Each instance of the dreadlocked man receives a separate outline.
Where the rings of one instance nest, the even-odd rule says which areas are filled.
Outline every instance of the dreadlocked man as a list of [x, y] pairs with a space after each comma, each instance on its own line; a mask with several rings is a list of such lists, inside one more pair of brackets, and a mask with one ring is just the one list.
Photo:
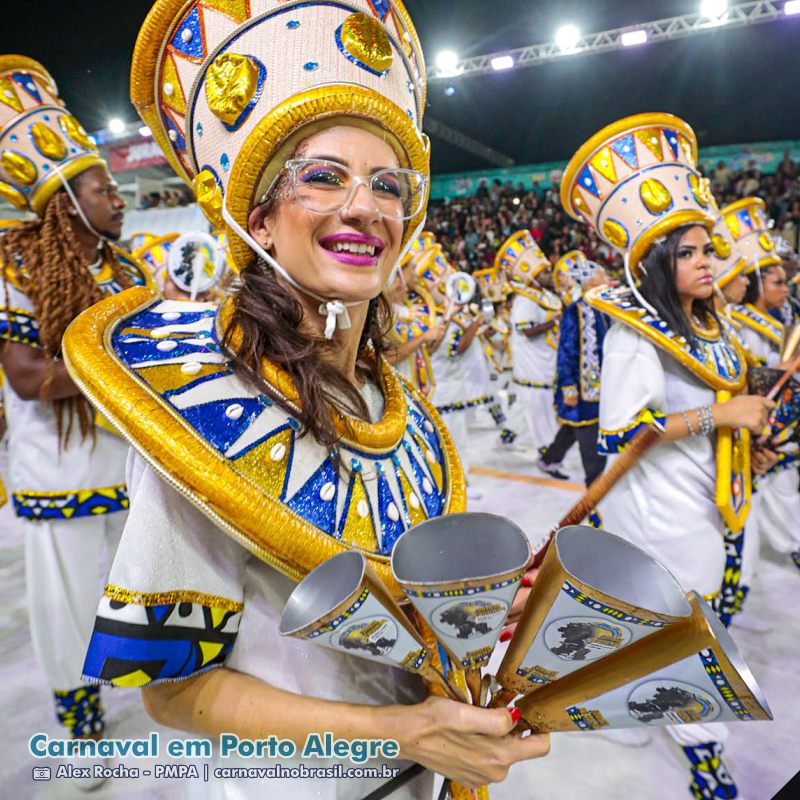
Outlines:
[[96, 423], [94, 411], [69, 377], [61, 359], [61, 340], [68, 325], [81, 312], [106, 296], [146, 280], [144, 272], [109, 241], [120, 238], [124, 202], [90, 138], [59, 100], [53, 80], [40, 64], [20, 56], [0, 56], [0, 85], [4, 89], [0, 112], [0, 196], [36, 214], [35, 220], [8, 229], [0, 240], [0, 361], [6, 377], [4, 392], [9, 441], [9, 487], [14, 507], [24, 529], [27, 600], [33, 645], [54, 691], [58, 718], [76, 736], [97, 735], [104, 727], [97, 688], [81, 685], [81, 668], [92, 627], [103, 552], [115, 545], [129, 504], [123, 479], [127, 447], [121, 438]]

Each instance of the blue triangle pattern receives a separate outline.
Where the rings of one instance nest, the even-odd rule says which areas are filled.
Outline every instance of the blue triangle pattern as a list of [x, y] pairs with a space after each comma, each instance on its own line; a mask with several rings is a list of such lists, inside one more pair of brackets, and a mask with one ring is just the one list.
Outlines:
[[[333, 459], [328, 457], [312, 476], [295, 494], [287, 503], [288, 507], [304, 519], [329, 535], [334, 535], [336, 527], [336, 514], [338, 491], [338, 477]], [[321, 489], [328, 483], [332, 483], [336, 488], [336, 492], [330, 501], [323, 501], [320, 495]]]
[[373, 9], [373, 13], [382, 21], [384, 21], [390, 9], [390, 4], [388, 0], [369, 0], [370, 5]]
[[633, 169], [638, 169], [638, 160], [636, 151], [634, 138], [632, 134], [628, 134], [615, 141], [611, 146], [614, 152], [629, 166]]
[[177, 151], [184, 152], [186, 149], [186, 142], [184, 136], [169, 116], [168, 114], [164, 114], [164, 120], [168, 131], [175, 131], [176, 136], [174, 140], [170, 137], [170, 139]]
[[678, 137], [675, 131], [670, 129], [664, 129], [663, 132], [666, 140], [673, 154], [673, 157], [677, 159], [680, 147]]
[[384, 472], [379, 470], [378, 476], [377, 487], [379, 514], [382, 535], [380, 545], [381, 554], [390, 555], [398, 538], [405, 530], [400, 514], [395, 522], [389, 517], [388, 512], [389, 505], [394, 503], [399, 513], [401, 510], [391, 492], [388, 481]]
[[[199, 9], [196, 5], [192, 10], [184, 19], [175, 32], [170, 44], [176, 51], [188, 57], [196, 59], [203, 59], [205, 56], [205, 50], [200, 22], [200, 13]], [[188, 31], [192, 36], [186, 36], [187, 41], [184, 37], [184, 31]]]
[[[415, 455], [409, 442], [405, 440], [403, 445], [408, 455], [415, 478], [420, 489], [419, 493], [425, 507], [428, 517], [433, 517], [441, 515], [443, 511], [443, 501], [441, 496], [437, 492], [434, 482], [425, 473]], [[422, 488], [423, 480], [428, 480], [433, 488], [431, 493], [426, 493]]]
[[[184, 417], [195, 430], [213, 446], [223, 453], [237, 440], [258, 415], [263, 407], [258, 398], [236, 398], [205, 403], [185, 409], [175, 409], [179, 414]], [[237, 419], [230, 419], [226, 416], [225, 410], [234, 403], [244, 406], [243, 414]]]
[[581, 188], [589, 192], [599, 198], [600, 194], [589, 166], [587, 165], [581, 172], [578, 177], [578, 183]]
[[162, 621], [167, 615], [175, 606], [172, 604], [165, 604], [163, 605], [154, 606], [151, 608], [151, 612], [156, 621]]
[[26, 73], [15, 72], [12, 76], [14, 82], [18, 85], [38, 103], [42, 103], [41, 95], [32, 77]]

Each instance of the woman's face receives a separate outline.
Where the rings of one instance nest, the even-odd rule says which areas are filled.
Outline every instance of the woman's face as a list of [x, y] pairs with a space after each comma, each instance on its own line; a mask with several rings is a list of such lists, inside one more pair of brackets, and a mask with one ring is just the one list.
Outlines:
[[788, 298], [789, 292], [785, 272], [782, 267], [773, 267], [766, 271], [762, 275], [762, 292], [765, 303], [769, 309], [776, 309], [782, 307], [785, 302]]
[[744, 298], [748, 285], [748, 279], [744, 272], [740, 272], [737, 276], [733, 278], [723, 290], [723, 296], [728, 303], [736, 304], [741, 303]]
[[[304, 288], [323, 297], [350, 302], [368, 301], [376, 297], [386, 284], [400, 252], [404, 221], [382, 217], [368, 186], [358, 185], [349, 205], [335, 214], [323, 215], [308, 210], [299, 203], [290, 184], [282, 181], [284, 187], [273, 215], [266, 216], [262, 205], [252, 211], [249, 220], [249, 232], [278, 262]], [[400, 166], [392, 148], [375, 134], [358, 128], [343, 125], [329, 128], [314, 134], [302, 143], [295, 158], [319, 158], [340, 163], [362, 178], [367, 178], [377, 170]], [[367, 251], [355, 254], [349, 250], [358, 247]]]
[[713, 247], [708, 233], [702, 226], [693, 226], [684, 233], [676, 249], [675, 260], [675, 277], [677, 292], [682, 300], [704, 300], [709, 298], [713, 291], [713, 278], [711, 266], [711, 257], [713, 253]]

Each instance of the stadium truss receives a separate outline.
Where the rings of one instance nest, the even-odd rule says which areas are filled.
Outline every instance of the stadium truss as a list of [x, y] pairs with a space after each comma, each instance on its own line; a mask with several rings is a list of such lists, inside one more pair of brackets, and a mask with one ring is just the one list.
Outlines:
[[731, 6], [718, 19], [710, 19], [698, 13], [683, 15], [605, 31], [582, 36], [574, 48], [563, 50], [557, 43], [552, 42], [472, 57], [459, 60], [456, 71], [444, 72], [437, 69], [430, 70], [428, 77], [429, 81], [450, 79], [495, 72], [491, 64], [493, 59], [510, 56], [516, 68], [533, 66], [557, 59], [579, 55], [607, 52], [624, 48], [623, 35], [634, 32], [645, 31], [648, 43], [671, 40], [731, 27], [740, 27], [773, 21], [784, 17], [783, 2], [777, 3], [760, 0]]

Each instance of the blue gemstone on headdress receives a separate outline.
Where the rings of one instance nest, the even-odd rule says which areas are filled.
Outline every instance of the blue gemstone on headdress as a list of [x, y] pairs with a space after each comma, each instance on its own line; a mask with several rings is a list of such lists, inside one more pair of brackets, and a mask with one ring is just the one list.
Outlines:
[[361, 463], [358, 459], [352, 457], [351, 462], [351, 466], [353, 470], [353, 471], [360, 472], [362, 468], [362, 464]]
[[12, 77], [14, 81], [34, 99], [39, 103], [43, 103], [37, 87], [31, 76], [25, 73], [13, 73]]
[[414, 121], [414, 115], [412, 110], [408, 109], [407, 112], [408, 115], [411, 120]]
[[42, 165], [42, 169], [45, 171], [47, 171], [49, 169], [49, 165], [47, 163], [43, 163]]
[[381, 21], [385, 20], [390, 8], [390, 4], [389, 0], [368, 0], [370, 6], [373, 12]]
[[[199, 8], [196, 5], [176, 30], [170, 44], [178, 52], [190, 58], [201, 59], [205, 57], [203, 39], [200, 24]], [[185, 37], [184, 32], [188, 32]]]
[[198, 137], [202, 137], [203, 133], [203, 127], [201, 122], [196, 123], [196, 134]]
[[312, 71], [316, 70], [319, 66], [320, 65], [316, 62], [310, 61], [311, 62], [306, 62], [303, 67], [305, 71]]
[[50, 121], [50, 116], [46, 114], [42, 117], [44, 121]]
[[287, 23], [286, 27], [289, 29], [293, 29], [292, 30], [297, 28], [300, 26], [300, 22], [297, 20], [291, 20]]
[[407, 87], [410, 93], [414, 91], [414, 85], [412, 81], [410, 79], [407, 83]]
[[224, 171], [228, 171], [230, 167], [230, 160], [227, 153], [222, 153], [220, 158], [220, 162], [221, 166]]
[[73, 154], [77, 153], [77, 148], [71, 146], [70, 151]]
[[9, 137], [11, 142], [17, 142], [18, 140], [18, 136], [15, 134], [13, 134]]
[[599, 198], [600, 194], [595, 182], [594, 178], [588, 165], [581, 171], [581, 172], [578, 178], [580, 186], [588, 191], [595, 196]]

